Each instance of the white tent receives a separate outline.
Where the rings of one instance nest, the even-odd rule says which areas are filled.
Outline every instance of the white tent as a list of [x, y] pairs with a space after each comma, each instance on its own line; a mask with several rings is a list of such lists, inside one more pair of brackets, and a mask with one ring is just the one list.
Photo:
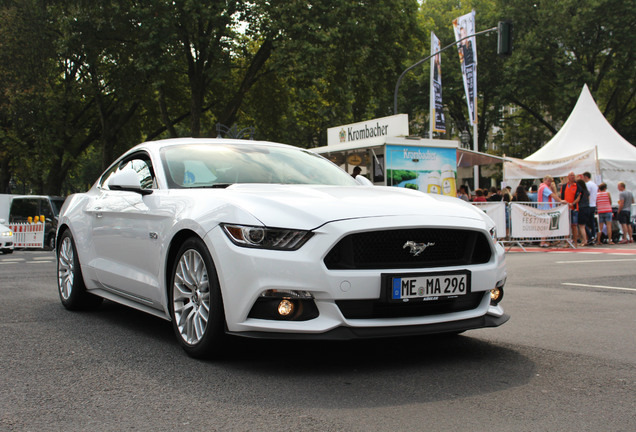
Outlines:
[[504, 164], [504, 181], [508, 184], [518, 184], [521, 179], [540, 179], [547, 175], [555, 177], [565, 177], [571, 170], [580, 175], [587, 170], [593, 174], [593, 178], [605, 182], [615, 204], [618, 199], [617, 182], [625, 181], [629, 190], [636, 190], [636, 148], [621, 136], [608, 122], [598, 108], [587, 86], [584, 85], [578, 100], [568, 119], [554, 137], [536, 152], [524, 159], [507, 158]]

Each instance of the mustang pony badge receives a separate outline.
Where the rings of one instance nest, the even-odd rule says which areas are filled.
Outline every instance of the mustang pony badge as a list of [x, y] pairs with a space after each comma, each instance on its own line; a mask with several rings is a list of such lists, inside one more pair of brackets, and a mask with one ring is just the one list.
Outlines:
[[427, 247], [436, 245], [434, 244], [436, 243], [427, 242], [429, 243], [417, 243], [413, 241], [408, 241], [403, 245], [403, 249], [408, 248], [406, 247], [410, 248], [410, 253], [414, 255], [415, 256], [417, 256], [423, 252]]

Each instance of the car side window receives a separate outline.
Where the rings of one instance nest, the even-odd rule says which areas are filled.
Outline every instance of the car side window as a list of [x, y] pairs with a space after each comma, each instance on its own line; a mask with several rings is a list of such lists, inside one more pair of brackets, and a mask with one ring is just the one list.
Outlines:
[[33, 217], [40, 214], [40, 210], [38, 204], [38, 200], [33, 198], [17, 198], [12, 201], [11, 205], [10, 214], [10, 222], [16, 223], [20, 223], [28, 221], [28, 217]]
[[49, 204], [48, 200], [41, 200], [40, 203], [40, 211], [41, 215], [44, 215], [47, 220], [52, 220], [54, 217], [53, 213]]
[[108, 189], [108, 183], [111, 177], [118, 172], [127, 169], [132, 169], [137, 173], [139, 180], [142, 189], [151, 189], [156, 188], [156, 181], [154, 176], [154, 172], [151, 161], [146, 155], [139, 154], [127, 158], [118, 164], [114, 165], [106, 171], [100, 180], [99, 186], [104, 189]]

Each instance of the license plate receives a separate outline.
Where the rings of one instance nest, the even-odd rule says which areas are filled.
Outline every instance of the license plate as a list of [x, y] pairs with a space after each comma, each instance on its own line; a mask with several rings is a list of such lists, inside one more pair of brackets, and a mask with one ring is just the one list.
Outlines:
[[452, 297], [461, 296], [470, 293], [470, 280], [468, 272], [450, 272], [444, 273], [392, 276], [390, 278], [391, 293], [389, 297], [389, 301], [429, 301]]

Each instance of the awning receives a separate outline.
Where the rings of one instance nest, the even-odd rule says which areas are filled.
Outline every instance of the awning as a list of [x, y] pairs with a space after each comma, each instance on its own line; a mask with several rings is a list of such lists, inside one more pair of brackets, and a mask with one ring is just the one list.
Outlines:
[[492, 164], [503, 163], [505, 159], [501, 157], [484, 153], [477, 152], [468, 149], [458, 148], [457, 151], [457, 167], [472, 167], [478, 165], [488, 165]]

